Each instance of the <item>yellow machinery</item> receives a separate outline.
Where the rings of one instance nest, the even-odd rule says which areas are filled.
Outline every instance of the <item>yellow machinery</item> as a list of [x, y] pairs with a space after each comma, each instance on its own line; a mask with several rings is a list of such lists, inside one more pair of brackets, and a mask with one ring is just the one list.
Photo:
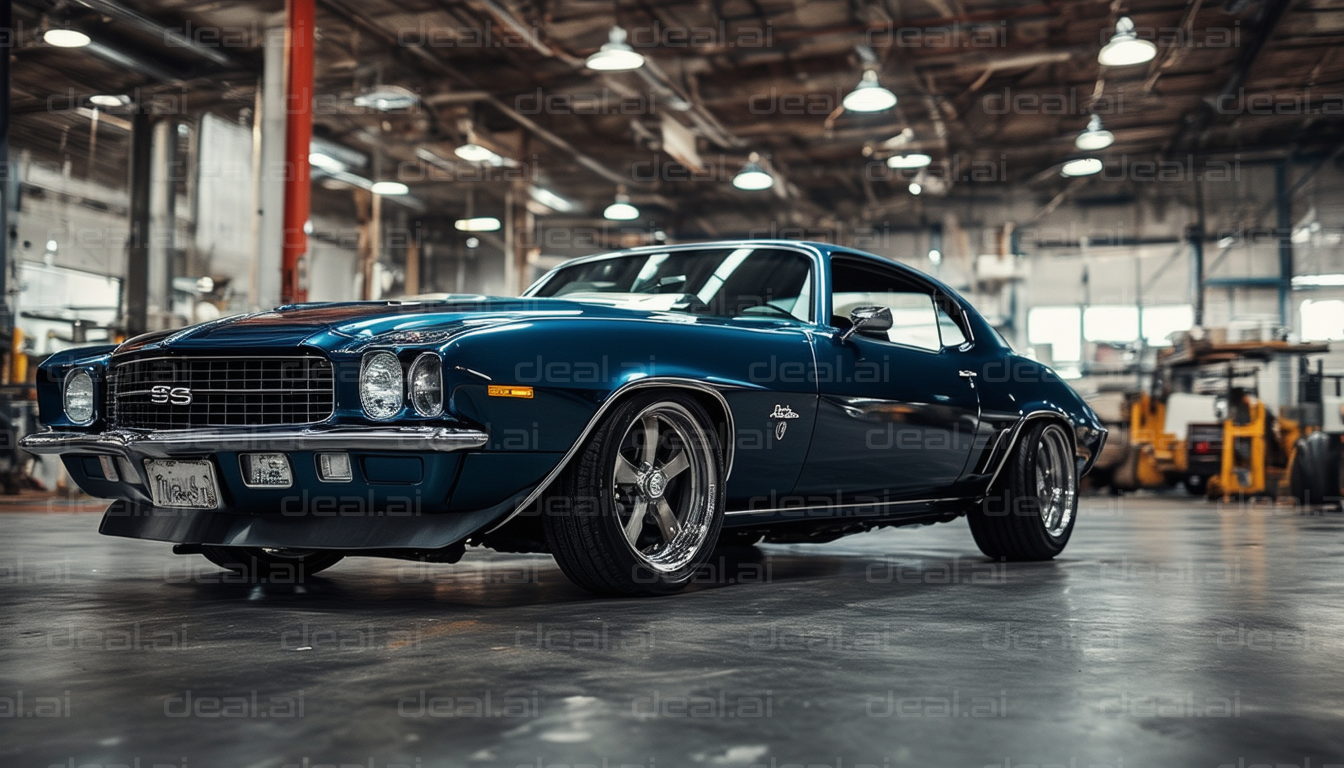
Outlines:
[[1148, 393], [1141, 393], [1132, 399], [1130, 407], [1130, 431], [1132, 484], [1139, 488], [1158, 488], [1170, 486], [1173, 476], [1185, 476], [1187, 468], [1187, 454], [1184, 444], [1176, 434], [1167, 431], [1167, 404], [1165, 400]]
[[[1309, 433], [1298, 420], [1282, 417], [1273, 420], [1262, 402], [1249, 395], [1238, 410], [1228, 406], [1226, 415], [1214, 411], [1215, 387], [1222, 389], [1223, 399], [1232, 396], [1234, 379], [1258, 375], [1259, 367], [1281, 356], [1299, 357], [1328, 351], [1328, 344], [1293, 344], [1283, 341], [1223, 343], [1187, 339], [1177, 346], [1159, 353], [1150, 392], [1129, 395], [1129, 454], [1115, 474], [1113, 485], [1119, 490], [1166, 488], [1183, 482], [1191, 493], [1206, 493], [1210, 499], [1233, 495], [1277, 495], [1281, 484], [1286, 488], [1298, 439]], [[1226, 384], [1217, 385], [1214, 378], [1226, 378]], [[1237, 366], [1253, 362], [1254, 367]]]
[[[1209, 482], [1208, 498], [1225, 498], [1243, 496], [1266, 496], [1277, 497], [1288, 493], [1287, 480], [1290, 476], [1298, 442], [1302, 437], [1315, 431], [1314, 427], [1303, 428], [1298, 421], [1280, 417], [1272, 427], [1268, 425], [1268, 409], [1264, 402], [1254, 398], [1248, 398], [1248, 417], [1243, 424], [1232, 418], [1227, 419], [1224, 424], [1220, 474]], [[1270, 459], [1272, 439], [1286, 458], [1283, 467], [1274, 467]]]

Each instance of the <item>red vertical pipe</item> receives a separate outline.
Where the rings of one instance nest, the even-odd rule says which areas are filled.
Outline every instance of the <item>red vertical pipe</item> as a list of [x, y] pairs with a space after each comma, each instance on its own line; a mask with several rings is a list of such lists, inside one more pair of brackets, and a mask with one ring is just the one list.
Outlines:
[[281, 293], [281, 300], [284, 304], [307, 301], [306, 263], [307, 237], [305, 226], [310, 216], [310, 167], [308, 158], [312, 131], [312, 107], [314, 83], [314, 50], [315, 0], [287, 0], [286, 57], [286, 167], [284, 204]]

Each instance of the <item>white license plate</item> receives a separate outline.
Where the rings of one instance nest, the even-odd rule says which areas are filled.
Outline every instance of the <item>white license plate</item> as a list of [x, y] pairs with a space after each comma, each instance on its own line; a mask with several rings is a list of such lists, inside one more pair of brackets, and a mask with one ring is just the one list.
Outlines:
[[219, 507], [219, 494], [212, 464], [207, 461], [144, 460], [154, 506], [180, 508], [211, 509]]

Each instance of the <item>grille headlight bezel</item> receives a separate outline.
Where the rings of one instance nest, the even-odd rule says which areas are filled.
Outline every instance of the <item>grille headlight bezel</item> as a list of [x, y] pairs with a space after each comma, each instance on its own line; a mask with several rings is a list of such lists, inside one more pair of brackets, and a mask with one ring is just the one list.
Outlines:
[[422, 417], [431, 418], [440, 416], [444, 411], [444, 383], [442, 358], [436, 352], [425, 352], [417, 357], [411, 366], [408, 378], [408, 387], [411, 405], [415, 412]]
[[[75, 368], [66, 373], [62, 388], [62, 406], [65, 416], [73, 426], [87, 426], [93, 423], [97, 416], [96, 397], [96, 388], [92, 375], [87, 368]], [[87, 416], [82, 418], [72, 409], [71, 398], [72, 385], [77, 384], [82, 388], [87, 385]]]
[[376, 421], [388, 421], [400, 415], [405, 405], [405, 372], [399, 359], [394, 353], [387, 351], [368, 352], [362, 359], [359, 381], [360, 403], [366, 417]]

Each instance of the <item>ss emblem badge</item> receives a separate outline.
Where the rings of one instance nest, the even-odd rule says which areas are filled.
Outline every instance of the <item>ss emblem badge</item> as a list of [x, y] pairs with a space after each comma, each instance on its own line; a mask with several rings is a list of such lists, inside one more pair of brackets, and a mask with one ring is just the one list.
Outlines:
[[155, 404], [190, 405], [193, 401], [193, 395], [188, 387], [170, 387], [163, 384], [150, 388], [150, 401]]

